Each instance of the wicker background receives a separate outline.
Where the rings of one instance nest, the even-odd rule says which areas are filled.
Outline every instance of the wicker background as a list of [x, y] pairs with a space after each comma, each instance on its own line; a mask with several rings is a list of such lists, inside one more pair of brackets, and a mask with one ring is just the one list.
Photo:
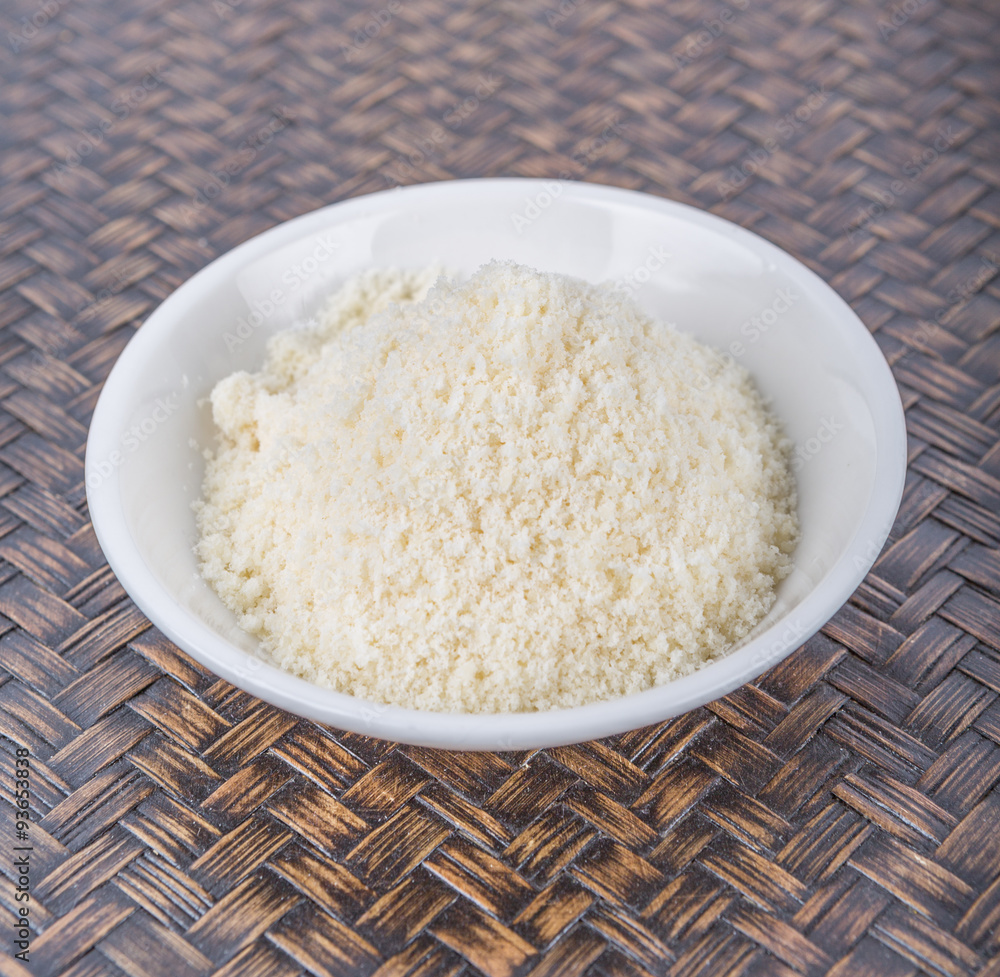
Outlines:
[[[0, 744], [30, 747], [35, 762], [30, 964], [13, 960], [13, 866], [3, 851], [1, 975], [175, 977], [190, 975], [698, 975], [1000, 975], [1000, 443], [1000, 287], [1000, 153], [996, 5], [903, 0], [889, 5], [835, 0], [459, 2], [373, 0], [366, 6], [308, 0], [12, 1], [3, 10], [0, 173]], [[670, 723], [597, 742], [539, 752], [465, 755], [406, 748], [298, 721], [213, 678], [148, 625], [106, 567], [87, 518], [82, 465], [87, 425], [103, 380], [128, 338], [158, 302], [209, 260], [261, 230], [329, 202], [396, 184], [485, 175], [562, 176], [636, 188], [708, 208], [769, 238], [815, 269], [857, 309], [890, 360], [908, 411], [911, 471], [892, 539], [865, 583], [824, 632], [757, 683]]]

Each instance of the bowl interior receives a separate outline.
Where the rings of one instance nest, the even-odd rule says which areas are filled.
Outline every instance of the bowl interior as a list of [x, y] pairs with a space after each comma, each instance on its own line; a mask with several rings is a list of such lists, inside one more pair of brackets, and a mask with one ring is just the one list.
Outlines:
[[[627, 191], [577, 184], [498, 180], [438, 184], [372, 195], [329, 207], [275, 228], [218, 259], [179, 289], [153, 313], [121, 356], [101, 395], [87, 447], [87, 489], [94, 525], [106, 554], [131, 596], [167, 635], [219, 674], [287, 709], [347, 728], [431, 745], [482, 748], [541, 746], [599, 736], [666, 717], [730, 691], [793, 649], [833, 614], [863, 577], [886, 537], [901, 493], [905, 444], [899, 396], [885, 362], [864, 326], [828, 286], [788, 255], [746, 231], [690, 208]], [[216, 381], [234, 371], [259, 369], [269, 336], [309, 316], [341, 281], [367, 267], [443, 265], [467, 274], [496, 257], [597, 282], [613, 280], [646, 310], [733, 357], [748, 368], [794, 442], [802, 538], [774, 609], [738, 651], [678, 682], [615, 702], [528, 716], [446, 716], [378, 706], [308, 685], [260, 661], [257, 641], [237, 628], [234, 616], [201, 579], [193, 552], [197, 532], [191, 504], [199, 495], [204, 466], [202, 451], [215, 437], [206, 399]]]

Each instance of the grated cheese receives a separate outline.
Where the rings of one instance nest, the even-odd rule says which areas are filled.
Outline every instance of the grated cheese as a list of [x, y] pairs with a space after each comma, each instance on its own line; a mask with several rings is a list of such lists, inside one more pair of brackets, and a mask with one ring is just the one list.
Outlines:
[[261, 373], [236, 373], [217, 384], [211, 398], [220, 444], [209, 456], [198, 520], [201, 536], [197, 549], [204, 577], [279, 665], [312, 682], [381, 703], [438, 711], [499, 712], [567, 707], [643, 690], [689, 673], [745, 636], [772, 606], [775, 584], [788, 573], [798, 530], [787, 442], [744, 369], [644, 313], [620, 291], [504, 262], [492, 262], [462, 284], [426, 272], [374, 271], [350, 281], [332, 298], [316, 325], [276, 335]]

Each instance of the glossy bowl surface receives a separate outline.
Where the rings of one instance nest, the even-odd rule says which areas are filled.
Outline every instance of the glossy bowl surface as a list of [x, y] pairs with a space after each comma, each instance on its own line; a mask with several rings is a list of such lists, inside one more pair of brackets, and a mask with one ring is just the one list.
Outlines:
[[[278, 226], [236, 247], [192, 277], [155, 310], [124, 350], [104, 386], [89, 432], [86, 462], [87, 496], [95, 530], [109, 563], [136, 604], [168, 637], [214, 673], [281, 708], [334, 726], [403, 742], [456, 749], [517, 749], [542, 747], [601, 737], [668, 718], [724, 695], [782, 659], [829, 620], [860, 583], [884, 544], [900, 501], [906, 464], [906, 439], [900, 397], [886, 361], [865, 326], [834, 291], [801, 263], [761, 238], [713, 215], [654, 196], [604, 186], [558, 181], [498, 179], [446, 182], [386, 191], [337, 203]], [[794, 442], [802, 538], [773, 612], [738, 649], [689, 676], [642, 693], [571, 709], [515, 714], [442, 714], [382, 706], [309, 684], [264, 662], [256, 655], [257, 641], [238, 629], [234, 617], [201, 578], [193, 552], [197, 529], [190, 504], [200, 495], [204, 447], [214, 439], [206, 398], [217, 381], [237, 369], [259, 370], [268, 336], [307, 317], [342, 280], [367, 267], [423, 267], [436, 262], [468, 274], [493, 257], [595, 281], [614, 280], [649, 311], [734, 357], [749, 369]]]

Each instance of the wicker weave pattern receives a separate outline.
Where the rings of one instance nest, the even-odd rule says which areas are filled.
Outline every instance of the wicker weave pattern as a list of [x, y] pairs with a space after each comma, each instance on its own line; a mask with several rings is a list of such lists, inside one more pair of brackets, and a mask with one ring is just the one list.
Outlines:
[[[304, 0], [158, 4], [16, 0], [3, 11], [0, 156], [0, 724], [5, 750], [27, 745], [34, 758], [32, 950], [29, 966], [0, 954], [0, 975], [152, 977], [288, 975], [633, 975], [953, 977], [1000, 975], [1000, 383], [1000, 200], [998, 71], [992, 59], [999, 18], [971, 3], [916, 0], [880, 8], [861, 2], [570, 0], [460, 4], [434, 0], [376, 0], [368, 7]], [[87, 518], [82, 465], [87, 425], [103, 379], [133, 331], [163, 297], [214, 256], [276, 223], [338, 199], [403, 183], [482, 175], [563, 176], [642, 189], [708, 208], [769, 238], [811, 266], [855, 306], [890, 360], [907, 408], [911, 465], [902, 508], [885, 552], [851, 602], [817, 637], [755, 684], [674, 721], [606, 740], [539, 752], [466, 755], [403, 747], [298, 721], [217, 680], [152, 629], [106, 567]], [[7, 861], [2, 902], [13, 907]]]

